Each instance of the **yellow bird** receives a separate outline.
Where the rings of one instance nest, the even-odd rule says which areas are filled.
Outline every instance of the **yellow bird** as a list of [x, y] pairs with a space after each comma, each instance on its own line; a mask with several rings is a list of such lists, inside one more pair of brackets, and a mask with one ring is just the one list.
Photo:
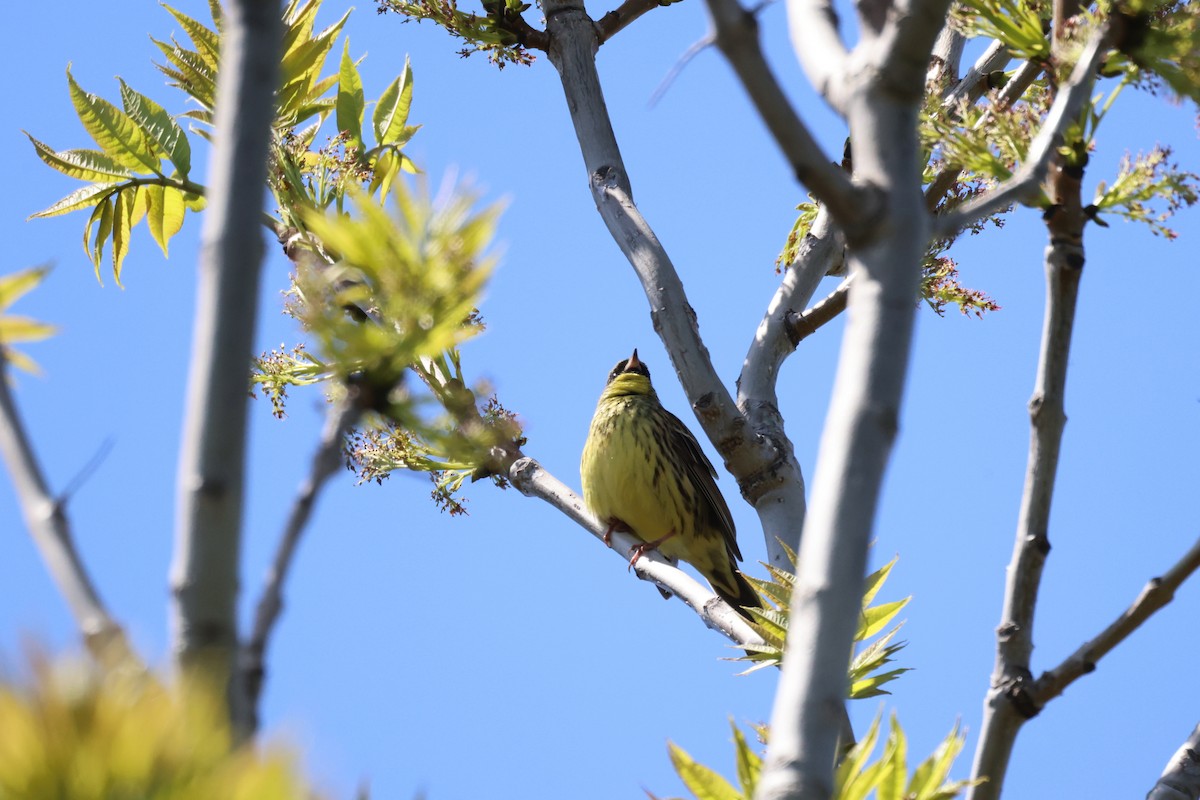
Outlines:
[[707, 579], [716, 593], [744, 617], [751, 618], [745, 607], [762, 607], [757, 594], [735, 565], [741, 558], [730, 510], [715, 483], [716, 471], [685, 424], [662, 406], [652, 385], [648, 369], [638, 358], [636, 348], [630, 358], [615, 365], [597, 404], [581, 460], [581, 478], [585, 505], [608, 527], [605, 538], [607, 544], [613, 530], [629, 531], [644, 543], [632, 552], [631, 565], [647, 550], [658, 549], [664, 556], [689, 562]]

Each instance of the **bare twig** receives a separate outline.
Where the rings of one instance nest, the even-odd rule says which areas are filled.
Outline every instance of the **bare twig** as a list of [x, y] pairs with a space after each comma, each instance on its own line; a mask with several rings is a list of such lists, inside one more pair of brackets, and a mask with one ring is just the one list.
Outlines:
[[[1082, 207], [1083, 165], [1056, 157], [1050, 186], [1054, 207], [1044, 218], [1049, 242], [1045, 253], [1046, 305], [1034, 391], [1029, 403], [1031, 428], [1028, 459], [1012, 559], [1008, 568], [1001, 622], [998, 628], [995, 665], [985, 702], [983, 722], [972, 769], [973, 784], [969, 791], [969, 800], [995, 800], [1000, 798], [1016, 737], [1025, 722], [1040, 712], [1042, 706], [1035, 694], [1031, 670], [1035, 613], [1042, 574], [1049, 549], [1049, 519], [1065, 422], [1065, 389], [1075, 311], [1085, 260], [1083, 233], [1087, 218]], [[1091, 83], [1095, 68], [1094, 64], [1081, 74], [1086, 55], [1073, 71], [1071, 91]], [[1071, 0], [1056, 0], [1055, 41], [1061, 38], [1066, 16], [1062, 11]], [[1105, 37], [1098, 31], [1088, 44], [1097, 48]], [[1055, 107], [1060, 106], [1061, 95], [1055, 99]]]
[[300, 485], [294, 499], [257, 605], [252, 633], [242, 649], [239, 669], [248, 705], [250, 732], [257, 730], [259, 720], [258, 707], [266, 670], [265, 654], [271, 634], [283, 608], [283, 590], [298, 546], [311, 517], [320, 491], [341, 465], [346, 434], [354, 427], [361, 414], [357, 389], [349, 385], [344, 396], [329, 407], [320, 442], [311, 460], [309, 473]]
[[225, 5], [221, 60], [216, 97], [214, 146], [210, 167], [208, 210], [202, 232], [196, 310], [178, 483], [178, 518], [172, 573], [172, 648], [178, 669], [205, 668], [218, 685], [230, 683], [231, 719], [244, 728], [246, 710], [235, 677], [237, 647], [236, 612], [239, 580], [247, 409], [247, 367], [252, 353], [264, 243], [260, 223], [267, 167], [282, 24], [278, 3], [238, 0]]
[[648, 106], [653, 108], [664, 95], [678, 76], [691, 60], [705, 49], [715, 43], [715, 36], [710, 33], [690, 45], [672, 66], [651, 95], [648, 102]]
[[57, 502], [65, 507], [71, 498], [101, 466], [113, 449], [114, 439], [110, 436], [104, 440], [93, 455], [68, 483], [59, 494]]
[[1105, 44], [1111, 26], [1106, 22], [1095, 30], [1086, 44], [1069, 80], [1062, 86], [1037, 135], [1031, 143], [1026, 159], [1010, 178], [987, 192], [938, 217], [936, 221], [934, 235], [938, 237], [951, 236], [972, 223], [1004, 209], [1015, 202], [1033, 197], [1047, 174], [1052, 158], [1062, 141], [1062, 133], [1072, 121], [1077, 119], [1084, 105], [1088, 101], [1098, 66], [1106, 50]]
[[846, 172], [826, 157], [780, 87], [761, 50], [755, 17], [741, 6], [738, 0], [708, 0], [708, 8], [714, 27], [716, 44], [730, 63], [792, 169], [796, 179], [809, 189], [828, 208], [834, 219], [851, 240], [858, 234], [858, 227], [870, 216], [864, 205], [870, 196], [855, 187]]
[[[742, 617], [712, 592], [655, 551], [649, 551], [632, 566], [639, 579], [651, 582], [682, 600], [691, 607], [708, 627], [720, 632], [736, 644], [762, 643], [761, 639], [750, 628]], [[544, 500], [602, 541], [607, 528], [587, 511], [581, 498], [530, 457], [521, 457], [509, 467], [508, 475], [514, 487], [526, 495]], [[643, 543], [626, 533], [613, 530], [611, 537], [613, 551], [627, 562], [633, 548]]]
[[602, 45], [638, 18], [663, 4], [656, 0], [624, 0], [619, 7], [608, 12], [595, 22], [598, 44]]
[[1039, 708], [1059, 695], [1078, 678], [1095, 670], [1098, 661], [1126, 638], [1152, 615], [1173, 600], [1175, 592], [1184, 581], [1200, 568], [1200, 540], [1196, 541], [1183, 557], [1164, 574], [1149, 581], [1135, 600], [1115, 621], [1056, 667], [1042, 674], [1032, 688], [1032, 698]]
[[789, 313], [787, 317], [788, 334], [795, 345], [841, 314], [847, 307], [852, 278], [848, 277], [831, 293], [808, 309], [801, 313]]
[[1147, 796], [1146, 800], [1198, 800], [1200, 796], [1200, 725], [1196, 726], [1192, 733], [1171, 758], [1161, 776]]
[[51, 494], [11, 393], [6, 357], [0, 348], [0, 453], [8, 469], [29, 532], [50, 574], [71, 611], [86, 646], [97, 662], [106, 667], [130, 667], [142, 669], [140, 660], [133, 651], [121, 626], [112, 618], [94, 586], [78, 554], [63, 503]]

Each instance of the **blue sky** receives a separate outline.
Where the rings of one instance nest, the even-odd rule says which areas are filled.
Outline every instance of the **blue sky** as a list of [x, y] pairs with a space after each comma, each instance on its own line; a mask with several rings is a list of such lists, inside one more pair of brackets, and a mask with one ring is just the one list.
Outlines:
[[[777, 674], [737, 677], [730, 650], [679, 602], [664, 602], [585, 532], [542, 503], [483, 485], [470, 489], [469, 518], [449, 519], [431, 505], [425, 478], [398, 475], [381, 486], [355, 486], [347, 473], [325, 495], [302, 547], [269, 661], [264, 711], [268, 729], [301, 747], [312, 779], [342, 798], [363, 782], [380, 798], [606, 798], [680, 794], [664, 745], [669, 738], [712, 767], [733, 774], [727, 720], [766, 721]], [[9, 8], [10, 46], [3, 50], [2, 139], [9, 176], [0, 204], [6, 271], [51, 261], [55, 272], [15, 310], [62, 325], [58, 337], [28, 349], [46, 374], [17, 377], [18, 400], [54, 487], [64, 488], [107, 439], [114, 450], [68, 503], [80, 547], [103, 596], [150, 660], [167, 664], [167, 579], [199, 220], [190, 216], [167, 261], [141, 228], [119, 287], [97, 284], [80, 245], [84, 217], [24, 220], [76, 187], [38, 162], [21, 129], [59, 149], [90, 146], [66, 97], [66, 65], [86, 89], [115, 99], [117, 74], [176, 113], [187, 109], [150, 64], [157, 51], [146, 36], [183, 35], [168, 14], [153, 3], [98, 4], [66, 0]], [[431, 25], [404, 24], [363, 2], [346, 27], [373, 99], [411, 56], [416, 83], [411, 121], [425, 125], [408, 150], [436, 187], [450, 173], [508, 204], [497, 237], [502, 258], [482, 308], [490, 328], [463, 352], [469, 373], [489, 380], [526, 425], [528, 452], [573, 487], [588, 422], [608, 368], [635, 346], [652, 368], [664, 403], [691, 422], [633, 274], [596, 216], [556, 75], [547, 60], [498, 72], [482, 58], [459, 59], [455, 42]], [[955, 776], [967, 775], [988, 677], [1022, 482], [1043, 297], [1043, 228], [1028, 209], [956, 248], [965, 284], [988, 291], [1003, 308], [983, 320], [919, 311], [913, 369], [876, 531], [875, 563], [901, 555], [882, 600], [911, 595], [900, 665], [911, 667], [882, 705], [899, 713], [916, 761], [959, 720], [971, 735]], [[1194, 209], [1177, 218], [1180, 240], [1170, 244], [1131, 224], [1091, 229], [1067, 395], [1068, 422], [1035, 640], [1035, 673], [1050, 668], [1105, 626], [1194, 540], [1200, 445], [1196, 244], [1200, 222]], [[638, 203], [679, 269], [719, 373], [731, 384], [777, 280], [772, 264], [803, 196], [716, 52], [699, 54], [654, 109], [646, 101], [674, 62], [707, 28], [702, 5], [691, 1], [655, 10], [601, 49], [600, 74]], [[1171, 604], [1021, 732], [1007, 786], [1009, 797], [1141, 796], [1197, 720], [1195, 619], [1200, 589], [1189, 583]], [[265, 400], [254, 401], [242, 593], [246, 619], [320, 425], [321, 397], [295, 391], [286, 421], [273, 420]], [[25, 533], [11, 488], [0, 482], [0, 659], [13, 666], [28, 636], [61, 650], [75, 646], [73, 625]], [[1088, 170], [1088, 185], [1113, 176], [1121, 153], [1171, 142], [1184, 167], [1200, 171], [1194, 109], [1132, 92], [1121, 99]], [[811, 475], [842, 328], [837, 323], [805, 341], [781, 374], [782, 410], [806, 475]], [[784, 36], [781, 6], [762, 16], [769, 57], [830, 155], [840, 154], [844, 130], [807, 88]], [[270, 247], [257, 349], [296, 342], [300, 334], [279, 309], [289, 264]], [[720, 483], [731, 503], [751, 575], [765, 552], [755, 517], [727, 475]], [[881, 707], [875, 700], [853, 704], [860, 730]], [[177, 8], [204, 19], [205, 2], [180, 0]], [[327, 0], [321, 21], [332, 22], [347, 6]]]

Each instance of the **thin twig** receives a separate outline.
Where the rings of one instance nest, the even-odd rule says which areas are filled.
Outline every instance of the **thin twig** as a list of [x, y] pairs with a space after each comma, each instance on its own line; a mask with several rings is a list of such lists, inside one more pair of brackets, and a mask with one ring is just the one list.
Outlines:
[[56, 502], [65, 508], [71, 498], [98, 469], [113, 449], [114, 439], [110, 436], [104, 440], [93, 455], [68, 483], [66, 487], [60, 492]]
[[[996, 632], [996, 657], [973, 766], [969, 800], [997, 800], [1001, 795], [1016, 738], [1025, 722], [1041, 711], [1031, 672], [1036, 608], [1045, 562], [1050, 549], [1049, 522], [1065, 423], [1065, 390], [1076, 305], [1085, 261], [1083, 234], [1087, 219], [1082, 206], [1083, 167], [1056, 157], [1050, 187], [1055, 211], [1044, 216], [1048, 241], [1044, 260], [1046, 303], [1035, 386], [1029, 405], [1031, 439], [1012, 558], [1008, 567], [1001, 622]], [[1066, 18], [1065, 7], [1076, 0], [1055, 0], [1055, 45], [1061, 41]], [[1094, 65], [1081, 73], [1086, 56], [1073, 72], [1072, 81], [1090, 86]], [[1088, 45], [1098, 47], [1105, 37], [1098, 31]], [[1055, 97], [1055, 108], [1062, 97]]]
[[265, 653], [272, 633], [284, 606], [283, 592], [297, 548], [310, 520], [321, 490], [341, 465], [346, 434], [354, 427], [361, 414], [358, 388], [347, 386], [343, 397], [329, 407], [320, 442], [311, 459], [309, 473], [300, 485], [294, 499], [256, 608], [252, 633], [242, 649], [239, 667], [249, 708], [249, 733], [257, 731], [259, 720], [258, 707], [266, 670]]
[[1032, 690], [1033, 701], [1040, 707], [1061, 694], [1069, 685], [1082, 676], [1094, 671], [1099, 660], [1124, 640], [1153, 614], [1172, 601], [1179, 586], [1200, 568], [1200, 540], [1197, 540], [1183, 557], [1160, 577], [1153, 578], [1145, 585], [1137, 598], [1117, 619], [1060, 664], [1039, 676]]
[[[652, 94], [648, 102], [648, 106], [653, 108], [673, 83], [676, 78], [693, 58], [708, 47], [716, 43], [716, 33], [710, 32], [689, 46], [673, 65]], [[763, 0], [750, 9], [749, 13], [756, 17], [766, 8], [779, 0]]]
[[1145, 800], [1200, 800], [1200, 725], [1197, 725], [1188, 738], [1173, 755], [1156, 784], [1148, 794]]
[[1047, 174], [1052, 158], [1062, 140], [1062, 134], [1070, 123], [1077, 119], [1084, 105], [1089, 99], [1098, 66], [1105, 53], [1110, 24], [1106, 22], [1095, 30], [1088, 41], [1070, 78], [1061, 88], [1037, 135], [1031, 143], [1026, 159], [1010, 178], [987, 192], [972, 199], [936, 218], [934, 236], [941, 238], [951, 236], [972, 223], [1002, 210], [1015, 202], [1033, 197]]
[[658, 0], [624, 0], [618, 8], [611, 10], [595, 22], [596, 33], [599, 44], [604, 44], [615, 35], [641, 16], [658, 7], [664, 5]]
[[[675, 596], [691, 607], [708, 627], [718, 631], [737, 644], [759, 644], [763, 641], [750, 628], [742, 617], [716, 595], [655, 551], [648, 551], [631, 568], [640, 579], [651, 582]], [[511, 465], [508, 474], [513, 486], [527, 496], [540, 498], [566, 515], [602, 542], [607, 528], [587, 511], [581, 498], [532, 458], [522, 457]], [[611, 534], [612, 551], [628, 562], [630, 551], [643, 543], [627, 533], [614, 530]]]
[[653, 92], [648, 101], [648, 107], [653, 108], [670, 87], [681, 72], [693, 58], [705, 49], [715, 43], [715, 35], [710, 33], [690, 45], [673, 65]]
[[103, 666], [143, 669], [141, 661], [133, 651], [123, 629], [108, 612], [79, 556], [64, 505], [52, 496], [11, 392], [6, 356], [0, 348], [0, 454], [8, 468], [26, 525], [42, 559], [70, 610], [86, 646], [95, 660]]
[[801, 313], [790, 313], [787, 317], [788, 332], [793, 344], [797, 344], [842, 313], [847, 307], [852, 276], [846, 278], [836, 289], [820, 301]]
[[870, 217], [868, 203], [869, 195], [853, 185], [848, 174], [825, 155], [781, 88], [763, 54], [759, 40], [757, 23], [752, 13], [742, 8], [738, 0], [707, 0], [717, 45], [735, 71], [754, 105], [791, 167], [796, 178], [826, 206], [839, 226], [852, 241], [858, 234], [860, 225]]

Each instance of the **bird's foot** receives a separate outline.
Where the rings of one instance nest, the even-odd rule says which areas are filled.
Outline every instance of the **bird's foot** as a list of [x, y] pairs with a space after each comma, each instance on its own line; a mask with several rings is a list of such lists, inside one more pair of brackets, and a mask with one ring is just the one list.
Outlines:
[[650, 542], [646, 542], [633, 547], [630, 551], [630, 559], [628, 569], [631, 570], [636, 563], [638, 559], [650, 551], [658, 549], [660, 545], [676, 535], [674, 530], [666, 535]]

